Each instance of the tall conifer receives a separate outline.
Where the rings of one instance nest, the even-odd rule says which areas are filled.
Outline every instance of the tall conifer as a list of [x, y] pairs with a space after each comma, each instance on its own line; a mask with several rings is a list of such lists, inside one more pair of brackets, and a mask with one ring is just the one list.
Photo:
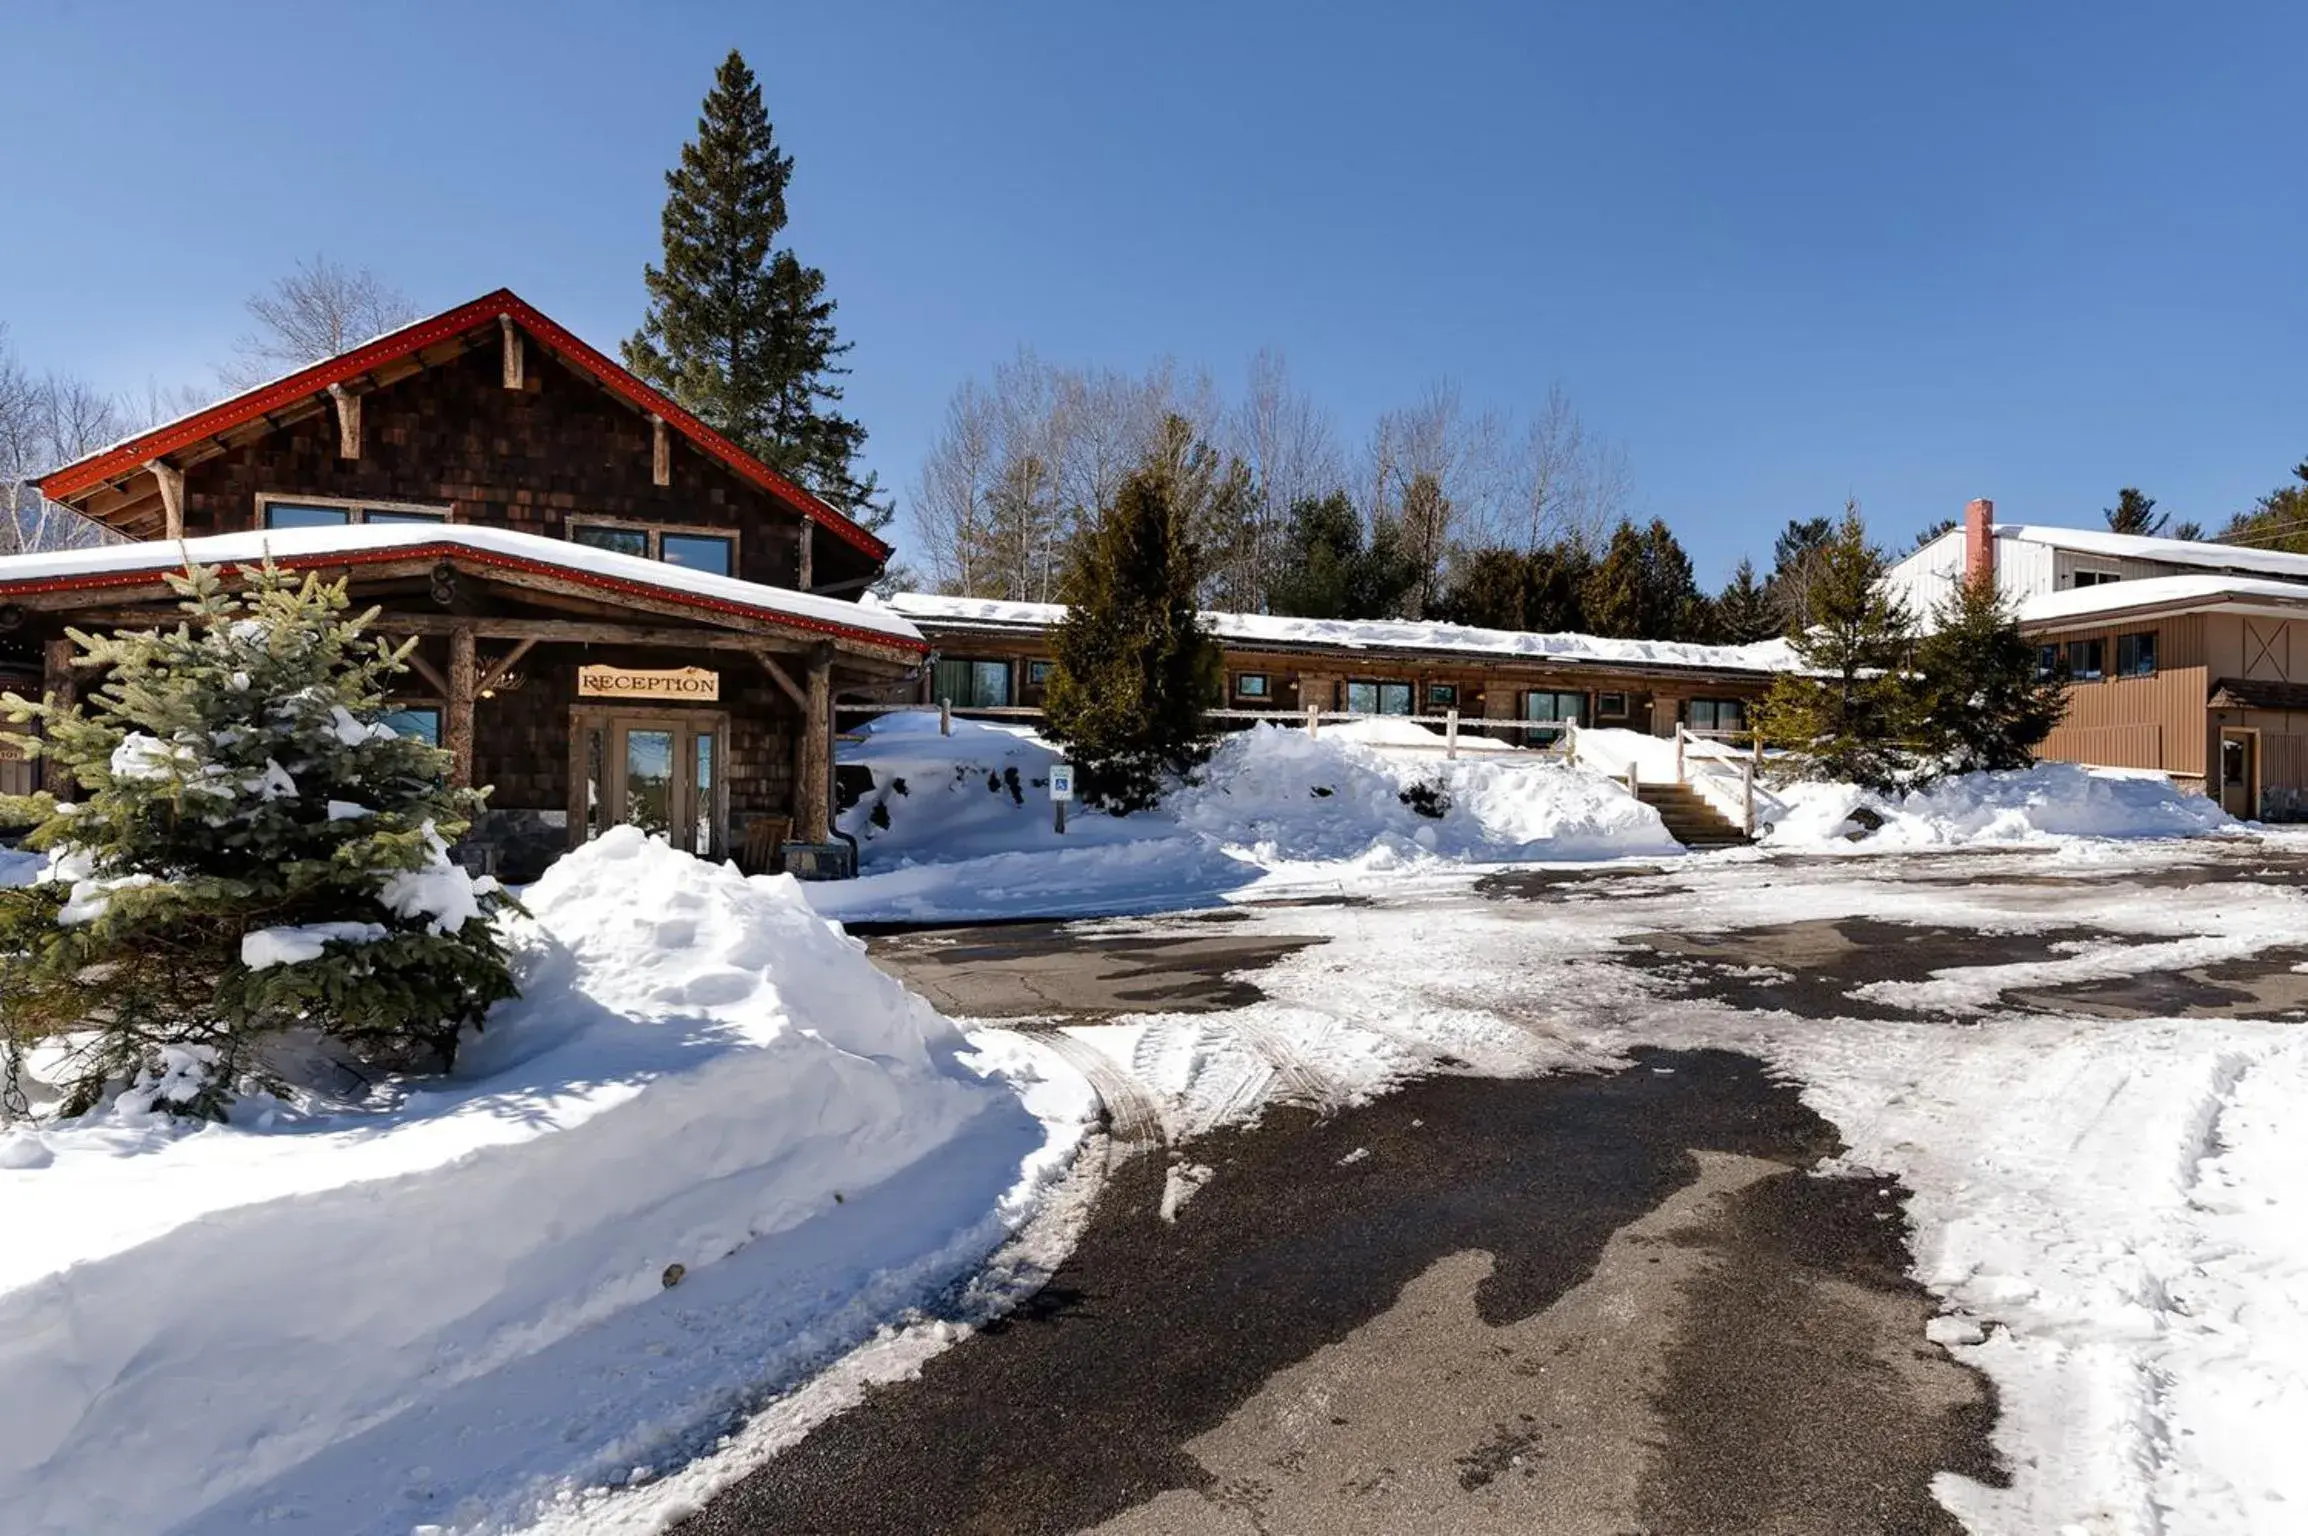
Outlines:
[[785, 197], [794, 162], [777, 148], [758, 81], [738, 51], [731, 50], [704, 102], [696, 137], [682, 147], [679, 165], [665, 176], [669, 190], [662, 217], [663, 265], [644, 268], [650, 303], [642, 328], [623, 345], [626, 365], [763, 461], [869, 527], [887, 523], [891, 512], [872, 475], [857, 472], [867, 432], [839, 410], [848, 344], [837, 339], [823, 273], [776, 244], [789, 219]]

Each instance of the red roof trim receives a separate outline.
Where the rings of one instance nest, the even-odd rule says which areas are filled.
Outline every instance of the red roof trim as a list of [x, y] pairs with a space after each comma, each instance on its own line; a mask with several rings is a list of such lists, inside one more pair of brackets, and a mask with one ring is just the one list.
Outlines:
[[704, 452], [878, 562], [893, 552], [888, 544], [738, 447], [699, 419], [504, 288], [479, 299], [414, 324], [55, 471], [35, 482], [44, 496], [61, 502], [134, 470], [155, 458], [204, 440], [503, 316], [641, 411], [660, 416]]
[[[872, 630], [672, 588], [625, 580], [576, 567], [525, 559], [460, 543], [440, 543], [296, 556], [274, 556], [274, 564], [282, 569], [312, 570], [431, 558], [547, 575], [619, 594], [665, 600], [710, 611], [901, 649], [928, 652], [928, 643]], [[107, 589], [154, 585], [176, 567], [154, 567], [19, 581], [0, 580], [0, 595]], [[232, 562], [235, 569], [255, 569], [251, 562]]]

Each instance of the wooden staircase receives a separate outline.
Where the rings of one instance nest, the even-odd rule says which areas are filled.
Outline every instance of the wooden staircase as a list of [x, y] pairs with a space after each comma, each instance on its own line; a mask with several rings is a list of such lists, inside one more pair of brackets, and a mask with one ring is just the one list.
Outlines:
[[1747, 845], [1752, 840], [1737, 824], [1719, 811], [1690, 786], [1665, 783], [1637, 783], [1636, 797], [1659, 813], [1671, 835], [1688, 848], [1705, 849]]

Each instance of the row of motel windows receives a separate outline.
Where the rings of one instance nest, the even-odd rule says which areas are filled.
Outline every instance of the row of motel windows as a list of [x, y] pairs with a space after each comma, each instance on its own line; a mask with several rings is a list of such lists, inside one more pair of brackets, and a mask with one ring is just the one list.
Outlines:
[[[933, 669], [932, 698], [959, 708], [1004, 708], [1013, 705], [1011, 663], [1003, 660], [940, 658]], [[1345, 684], [1344, 707], [1349, 714], [1407, 716], [1417, 713], [1415, 684], [1404, 680], [1350, 680]], [[1583, 692], [1536, 690], [1524, 692], [1522, 721], [1536, 725], [1588, 722], [1589, 695]], [[1734, 732], [1745, 729], [1744, 703], [1737, 699], [1699, 699], [1689, 700], [1684, 719], [1692, 730]], [[1239, 672], [1231, 677], [1232, 696], [1252, 705], [1268, 703], [1273, 699], [1273, 676], [1262, 672]], [[1623, 722], [1630, 714], [1629, 696], [1621, 690], [1593, 694], [1594, 720]], [[1427, 712], [1442, 712], [1460, 706], [1458, 686], [1450, 682], [1426, 684]], [[1045, 659], [1025, 662], [1027, 687], [1045, 687], [1053, 663]]]
[[[567, 528], [571, 542], [717, 575], [734, 575], [735, 537], [674, 525], [572, 521]], [[293, 500], [265, 498], [260, 500], [261, 522], [267, 528], [447, 523], [448, 509], [352, 501]]]
[[[2107, 646], [2102, 638], [2047, 644], [2037, 646], [2037, 674], [2040, 680], [2063, 676], [2074, 681], [2099, 681], [2110, 675], [2107, 669]], [[2115, 639], [2115, 677], [2148, 677], [2157, 672], [2157, 631], [2120, 635]]]

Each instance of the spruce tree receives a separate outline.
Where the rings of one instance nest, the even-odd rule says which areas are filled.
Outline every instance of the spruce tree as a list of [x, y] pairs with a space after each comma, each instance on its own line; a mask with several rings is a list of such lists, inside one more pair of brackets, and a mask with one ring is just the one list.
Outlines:
[[1608, 637], [1659, 640], [1694, 638], [1694, 631], [1705, 628], [1707, 615], [1688, 556], [1663, 520], [1654, 519], [1645, 529], [1622, 521], [1586, 582], [1582, 596], [1585, 618], [1593, 633]]
[[642, 328], [623, 345], [625, 364], [749, 452], [867, 526], [883, 526], [892, 514], [873, 477], [857, 469], [867, 432], [838, 410], [849, 343], [838, 342], [823, 273], [776, 244], [788, 221], [786, 193], [794, 162], [777, 148], [758, 80], [734, 48], [721, 65], [703, 105], [696, 138], [683, 146], [662, 214], [663, 265], [644, 268], [649, 304]]
[[2219, 535], [2223, 541], [2244, 543], [2253, 547], [2308, 554], [2308, 459], [2294, 468], [2295, 483], [2283, 486], [2260, 498], [2250, 511], [2235, 516]]
[[1222, 683], [1222, 652], [1201, 627], [1196, 601], [1201, 575], [1192, 529], [1166, 468], [1154, 462], [1134, 471], [1071, 555], [1063, 594], [1069, 608], [1054, 637], [1055, 666], [1045, 704], [1048, 733], [1076, 764], [1078, 790], [1085, 801], [1119, 815], [1153, 806], [1172, 779], [1189, 773], [1209, 756], [1204, 710], [1218, 699]]
[[2065, 712], [2069, 692], [2064, 678], [2039, 676], [2037, 646], [2020, 633], [2014, 613], [1992, 578], [1963, 581], [1935, 613], [1933, 627], [1915, 649], [1915, 671], [1923, 738], [1941, 771], [1950, 773], [2025, 768]]
[[1446, 622], [1491, 629], [1517, 631], [1526, 629], [1534, 584], [1533, 560], [1518, 549], [1502, 546], [1488, 546], [1463, 552], [1455, 563], [1449, 585], [1439, 602], [1434, 616]]
[[1351, 618], [1358, 568], [1365, 556], [1361, 518], [1345, 491], [1335, 491], [1326, 496], [1300, 498], [1290, 509], [1284, 540], [1284, 557], [1271, 585], [1271, 610], [1278, 615], [1324, 619]]
[[[1824, 549], [1835, 539], [1836, 523], [1825, 516], [1806, 519], [1791, 519], [1774, 543], [1772, 571], [1765, 584], [1773, 599], [1783, 632], [1810, 623], [1809, 590], [1812, 575]], [[1846, 501], [1846, 516], [1856, 508], [1856, 501]]]
[[1847, 781], [1875, 788], [1892, 788], [1912, 774], [1918, 730], [1916, 690], [1906, 669], [1913, 624], [1904, 606], [1883, 587], [1886, 561], [1869, 540], [1856, 508], [1850, 507], [1830, 540], [1815, 551], [1808, 578], [1809, 626], [1789, 634], [1801, 670], [1779, 674], [1755, 712], [1755, 728], [1768, 744], [1784, 749], [1797, 775]]
[[51, 855], [49, 872], [33, 886], [0, 890], [0, 1036], [6, 1105], [26, 1109], [25, 1058], [35, 1045], [55, 1051], [62, 1066], [42, 1068], [66, 1115], [88, 1111], [117, 1091], [155, 1109], [217, 1117], [244, 1083], [277, 1088], [269, 1047], [285, 1032], [316, 1033], [354, 1061], [393, 1067], [446, 1068], [462, 1031], [515, 989], [490, 918], [505, 900], [492, 881], [472, 879], [445, 857], [482, 798], [446, 787], [448, 754], [380, 725], [386, 682], [405, 656], [366, 637], [341, 584], [295, 581], [267, 567], [234, 595], [206, 568], [172, 579], [186, 617], [176, 628], [100, 636], [71, 631], [83, 668], [105, 672], [85, 704], [0, 696], [0, 714], [17, 725], [39, 721], [42, 737], [19, 742], [47, 760], [50, 791], [0, 802], [0, 822], [34, 825], [26, 844]]
[[2154, 511], [2157, 502], [2134, 486], [2120, 489], [2117, 506], [2103, 510], [2109, 530], [2121, 534], [2146, 537], [2159, 536], [2168, 521], [2168, 515], [2158, 516]]
[[1774, 638], [1783, 633], [1783, 627], [1765, 586], [1758, 578], [1751, 558], [1742, 558], [1714, 604], [1718, 637], [1723, 643], [1735, 645], [1751, 644]]

